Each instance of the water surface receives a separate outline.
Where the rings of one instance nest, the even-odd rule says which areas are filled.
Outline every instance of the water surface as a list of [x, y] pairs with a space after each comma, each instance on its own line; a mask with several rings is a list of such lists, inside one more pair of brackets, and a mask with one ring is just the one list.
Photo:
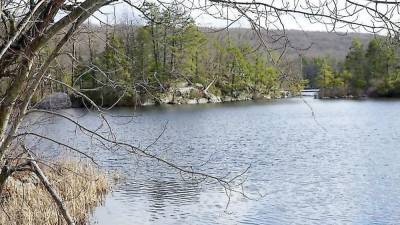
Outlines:
[[[313, 111], [300, 99], [295, 98], [268, 102], [185, 106], [168, 106], [134, 111], [130, 109], [116, 109], [112, 112], [117, 115], [136, 115], [134, 119], [111, 117], [113, 124], [119, 124], [114, 131], [125, 141], [146, 147], [156, 139], [165, 126], [166, 130], [158, 141], [148, 150], [180, 165], [192, 164], [195, 168], [213, 174], [237, 173], [252, 165], [246, 176], [245, 191], [255, 198], [260, 193], [265, 196], [257, 200], [250, 200], [234, 194], [226, 210], [227, 199], [221, 186], [213, 184], [193, 184], [182, 180], [180, 174], [154, 161], [134, 157], [121, 151], [103, 153], [98, 151], [93, 155], [108, 168], [118, 168], [126, 178], [106, 199], [105, 204], [95, 210], [91, 223], [102, 225], [141, 225], [232, 224], [275, 224], [279, 225], [308, 224], [400, 224], [400, 122], [399, 118], [400, 101], [392, 100], [318, 100], [306, 98]], [[83, 147], [93, 144], [62, 119], [53, 118], [44, 131], [73, 145]], [[93, 127], [98, 124], [95, 113], [83, 114], [78, 110], [70, 110], [66, 112], [76, 115], [81, 122]]]

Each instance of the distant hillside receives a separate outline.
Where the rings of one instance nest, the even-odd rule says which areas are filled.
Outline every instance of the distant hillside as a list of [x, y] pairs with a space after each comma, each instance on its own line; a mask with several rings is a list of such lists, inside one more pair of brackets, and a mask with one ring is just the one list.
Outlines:
[[[347, 53], [351, 44], [353, 38], [358, 37], [364, 45], [365, 47], [373, 36], [372, 34], [351, 33], [343, 34], [323, 32], [292, 30], [286, 31], [286, 36], [290, 43], [290, 46], [286, 48], [286, 53], [289, 58], [297, 58], [300, 54], [307, 57], [326, 56], [338, 59], [343, 59]], [[259, 46], [260, 40], [253, 30], [241, 28], [233, 28], [229, 30], [229, 37], [240, 42], [249, 42], [254, 46]], [[94, 55], [95, 54], [100, 53], [105, 48], [106, 31], [106, 27], [99, 27], [93, 26], [89, 29], [92, 31], [91, 40]], [[77, 54], [86, 60], [89, 56], [88, 41], [89, 43], [87, 32], [83, 32], [76, 39]], [[118, 25], [114, 28], [107, 27], [108, 32], [113, 32], [114, 30], [124, 38], [128, 37], [128, 32], [134, 32], [138, 27], [128, 27], [124, 25]], [[224, 30], [216, 32], [211, 30], [208, 28], [202, 28], [203, 31], [207, 33], [207, 36], [214, 38], [222, 39], [228, 35], [228, 31]], [[283, 45], [284, 39], [280, 38], [278, 42], [268, 43], [269, 46], [275, 48], [279, 52]], [[270, 42], [282, 36], [278, 34], [271, 35], [272, 31], [271, 30], [270, 35], [264, 34], [264, 39]]]
[[[286, 48], [286, 53], [291, 57], [298, 57], [299, 54], [309, 57], [322, 56], [328, 56], [339, 59], [345, 57], [351, 45], [352, 39], [358, 37], [365, 47], [373, 36], [372, 34], [353, 33], [333, 33], [309, 31], [289, 30], [285, 32], [291, 46]], [[249, 41], [256, 46], [259, 44], [259, 39], [255, 32], [250, 29], [242, 29], [237, 28], [229, 30], [229, 36], [234, 39], [240, 41]], [[280, 49], [285, 41], [280, 34], [268, 35], [264, 33], [264, 38], [269, 42], [269, 46]], [[218, 32], [218, 36], [222, 37], [228, 35], [228, 31]], [[273, 41], [279, 38], [279, 41], [275, 42]]]

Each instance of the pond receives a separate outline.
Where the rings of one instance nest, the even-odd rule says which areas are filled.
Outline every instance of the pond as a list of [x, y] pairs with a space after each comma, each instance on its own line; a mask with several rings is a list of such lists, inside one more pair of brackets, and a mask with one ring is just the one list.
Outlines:
[[[124, 179], [106, 199], [104, 204], [95, 210], [90, 224], [117, 225], [223, 224], [274, 224], [281, 225], [303, 224], [400, 224], [400, 100], [325, 100], [292, 98], [265, 102], [245, 102], [241, 103], [152, 107], [138, 110], [119, 108], [112, 111], [114, 115], [134, 115], [133, 119], [126, 117], [109, 117], [114, 131], [121, 140], [145, 147], [150, 145], [148, 150], [179, 165], [192, 165], [195, 169], [215, 175], [237, 174], [249, 167], [249, 171], [242, 177], [247, 179], [242, 187], [251, 200], [235, 193], [231, 196], [229, 204], [223, 188], [215, 183], [194, 183], [182, 178], [178, 172], [152, 160], [136, 157], [123, 151], [97, 151], [91, 154], [106, 168], [119, 170]], [[59, 118], [53, 118], [40, 128], [49, 135], [85, 149], [93, 148], [93, 143], [77, 132], [74, 126]], [[79, 121], [93, 127], [99, 125], [96, 113], [85, 113], [81, 110], [72, 109], [64, 112], [75, 115]]]

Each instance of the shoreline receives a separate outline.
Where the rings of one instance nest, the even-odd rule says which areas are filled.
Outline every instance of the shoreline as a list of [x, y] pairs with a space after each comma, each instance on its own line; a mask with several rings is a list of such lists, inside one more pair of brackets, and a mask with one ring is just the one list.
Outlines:
[[[179, 89], [173, 90], [160, 94], [160, 96], [144, 96], [140, 99], [137, 99], [130, 104], [116, 104], [115, 107], [145, 108], [151, 106], [176, 105], [191, 105], [214, 104], [220, 104], [238, 102], [261, 101], [269, 101], [299, 97], [300, 98], [312, 98], [322, 100], [351, 100], [382, 99], [400, 99], [400, 97], [391, 97], [369, 96], [365, 95], [359, 96], [327, 96], [309, 95], [293, 94], [288, 91], [281, 91], [266, 95], [244, 93], [240, 93], [236, 98], [228, 95], [224, 96], [218, 96], [204, 90], [195, 88], [191, 86], [189, 87], [184, 87], [186, 90]], [[74, 108], [84, 108], [90, 104], [85, 104], [85, 103], [82, 97], [77, 97], [76, 95], [59, 92], [56, 92], [48, 96], [47, 96], [34, 106], [35, 107], [41, 109], [52, 110]], [[193, 97], [193, 90], [195, 93], [197, 97]], [[106, 104], [101, 107], [106, 107], [110, 105]]]

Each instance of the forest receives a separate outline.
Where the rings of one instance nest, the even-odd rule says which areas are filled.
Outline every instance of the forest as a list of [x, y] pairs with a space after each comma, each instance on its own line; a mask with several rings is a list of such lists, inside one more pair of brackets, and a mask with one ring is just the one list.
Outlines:
[[[339, 41], [341, 37], [327, 36], [322, 33], [309, 32], [306, 36], [313, 35], [309, 41], [326, 47], [308, 47], [301, 32], [289, 31], [288, 35], [292, 42], [307, 49], [303, 52], [294, 47], [288, 48], [285, 59], [280, 59], [280, 52], [261, 48], [255, 34], [245, 29], [224, 30], [216, 32], [206, 28], [197, 26], [189, 14], [175, 5], [168, 8], [163, 8], [148, 2], [143, 8], [143, 22], [139, 23], [128, 19], [105, 27], [88, 23], [78, 38], [87, 40], [83, 42], [70, 41], [69, 45], [72, 49], [70, 57], [54, 62], [56, 69], [52, 71], [55, 77], [88, 96], [95, 102], [103, 106], [131, 106], [168, 103], [174, 104], [189, 103], [201, 99], [215, 99], [208, 102], [218, 102], [242, 100], [281, 98], [289, 94], [296, 95], [304, 88], [321, 88], [320, 97], [358, 97], [365, 96], [378, 97], [382, 96], [391, 97], [399, 95], [398, 46], [383, 37], [367, 35], [349, 35], [345, 38], [354, 38], [346, 53], [347, 42]], [[46, 93], [56, 91], [69, 92], [77, 106], [83, 106], [81, 97], [74, 98], [73, 92], [61, 84], [56, 86], [49, 81], [49, 85], [43, 85], [35, 98], [41, 99]], [[179, 88], [186, 88], [187, 93], [179, 93]]]
[[[287, 31], [288, 38], [298, 46], [286, 49], [287, 57], [279, 63], [273, 63], [279, 57], [279, 51], [272, 52], [260, 47], [257, 36], [249, 29], [234, 29], [214, 31], [207, 28], [197, 26], [191, 16], [175, 6], [163, 8], [149, 2], [144, 9], [143, 24], [126, 19], [114, 24], [103, 26], [88, 23], [78, 37], [68, 43], [71, 50], [70, 56], [55, 60], [50, 70], [55, 78], [84, 93], [97, 103], [106, 106], [116, 105], [123, 106], [133, 106], [142, 105], [149, 101], [153, 104], [160, 104], [182, 84], [194, 87], [186, 97], [190, 99], [208, 97], [204, 92], [217, 96], [223, 101], [269, 98], [281, 98], [283, 91], [289, 91], [296, 95], [302, 88], [321, 88], [320, 97], [359, 97], [363, 96], [380, 97], [394, 97], [399, 95], [398, 65], [399, 53], [398, 46], [383, 37], [366, 34], [351, 33], [345, 36], [320, 32]], [[69, 93], [77, 106], [82, 107], [82, 99], [64, 85], [48, 81], [43, 83], [33, 100], [38, 101], [49, 93], [56, 91]], [[47, 47], [40, 54], [44, 57], [50, 54]], [[304, 47], [304, 51], [298, 51], [299, 46]], [[188, 103], [183, 101], [175, 103]]]
[[371, 39], [365, 47], [358, 38], [353, 39], [352, 44], [347, 53], [346, 57], [342, 60], [337, 60], [327, 57], [303, 58], [303, 77], [309, 81], [309, 87], [321, 88], [321, 97], [359, 97], [363, 96], [378, 97], [398, 97], [400, 94], [400, 68], [399, 61], [400, 53], [398, 44], [382, 37], [377, 36]]
[[[271, 58], [278, 58], [278, 53], [271, 53], [266, 51], [247, 39], [238, 40], [227, 33], [217, 34], [210, 32], [205, 28], [198, 27], [190, 16], [176, 6], [169, 8], [161, 8], [149, 2], [144, 9], [144, 25], [133, 24], [132, 20], [103, 28], [93, 25], [87, 25], [87, 42], [71, 44], [72, 49], [87, 49], [83, 51], [72, 50], [72, 61], [68, 58], [57, 62], [59, 66], [52, 72], [57, 78], [85, 94], [98, 104], [105, 106], [117, 105], [122, 106], [129, 106], [142, 105], [149, 101], [155, 104], [163, 103], [163, 99], [173, 98], [177, 88], [194, 87], [186, 94], [186, 99], [217, 98], [216, 102], [264, 98], [278, 98], [282, 96], [283, 91], [297, 92], [303, 87], [304, 82], [299, 75], [299, 71], [291, 69], [291, 64], [287, 62], [279, 64], [273, 63]], [[67, 91], [64, 85], [43, 86], [43, 90], [38, 92], [38, 100], [49, 91]], [[96, 45], [100, 38], [105, 40], [105, 46]], [[172, 102], [167, 103], [186, 103], [185, 100]], [[92, 35], [99, 30], [101, 34], [98, 36]], [[287, 75], [283, 79], [282, 74]]]

